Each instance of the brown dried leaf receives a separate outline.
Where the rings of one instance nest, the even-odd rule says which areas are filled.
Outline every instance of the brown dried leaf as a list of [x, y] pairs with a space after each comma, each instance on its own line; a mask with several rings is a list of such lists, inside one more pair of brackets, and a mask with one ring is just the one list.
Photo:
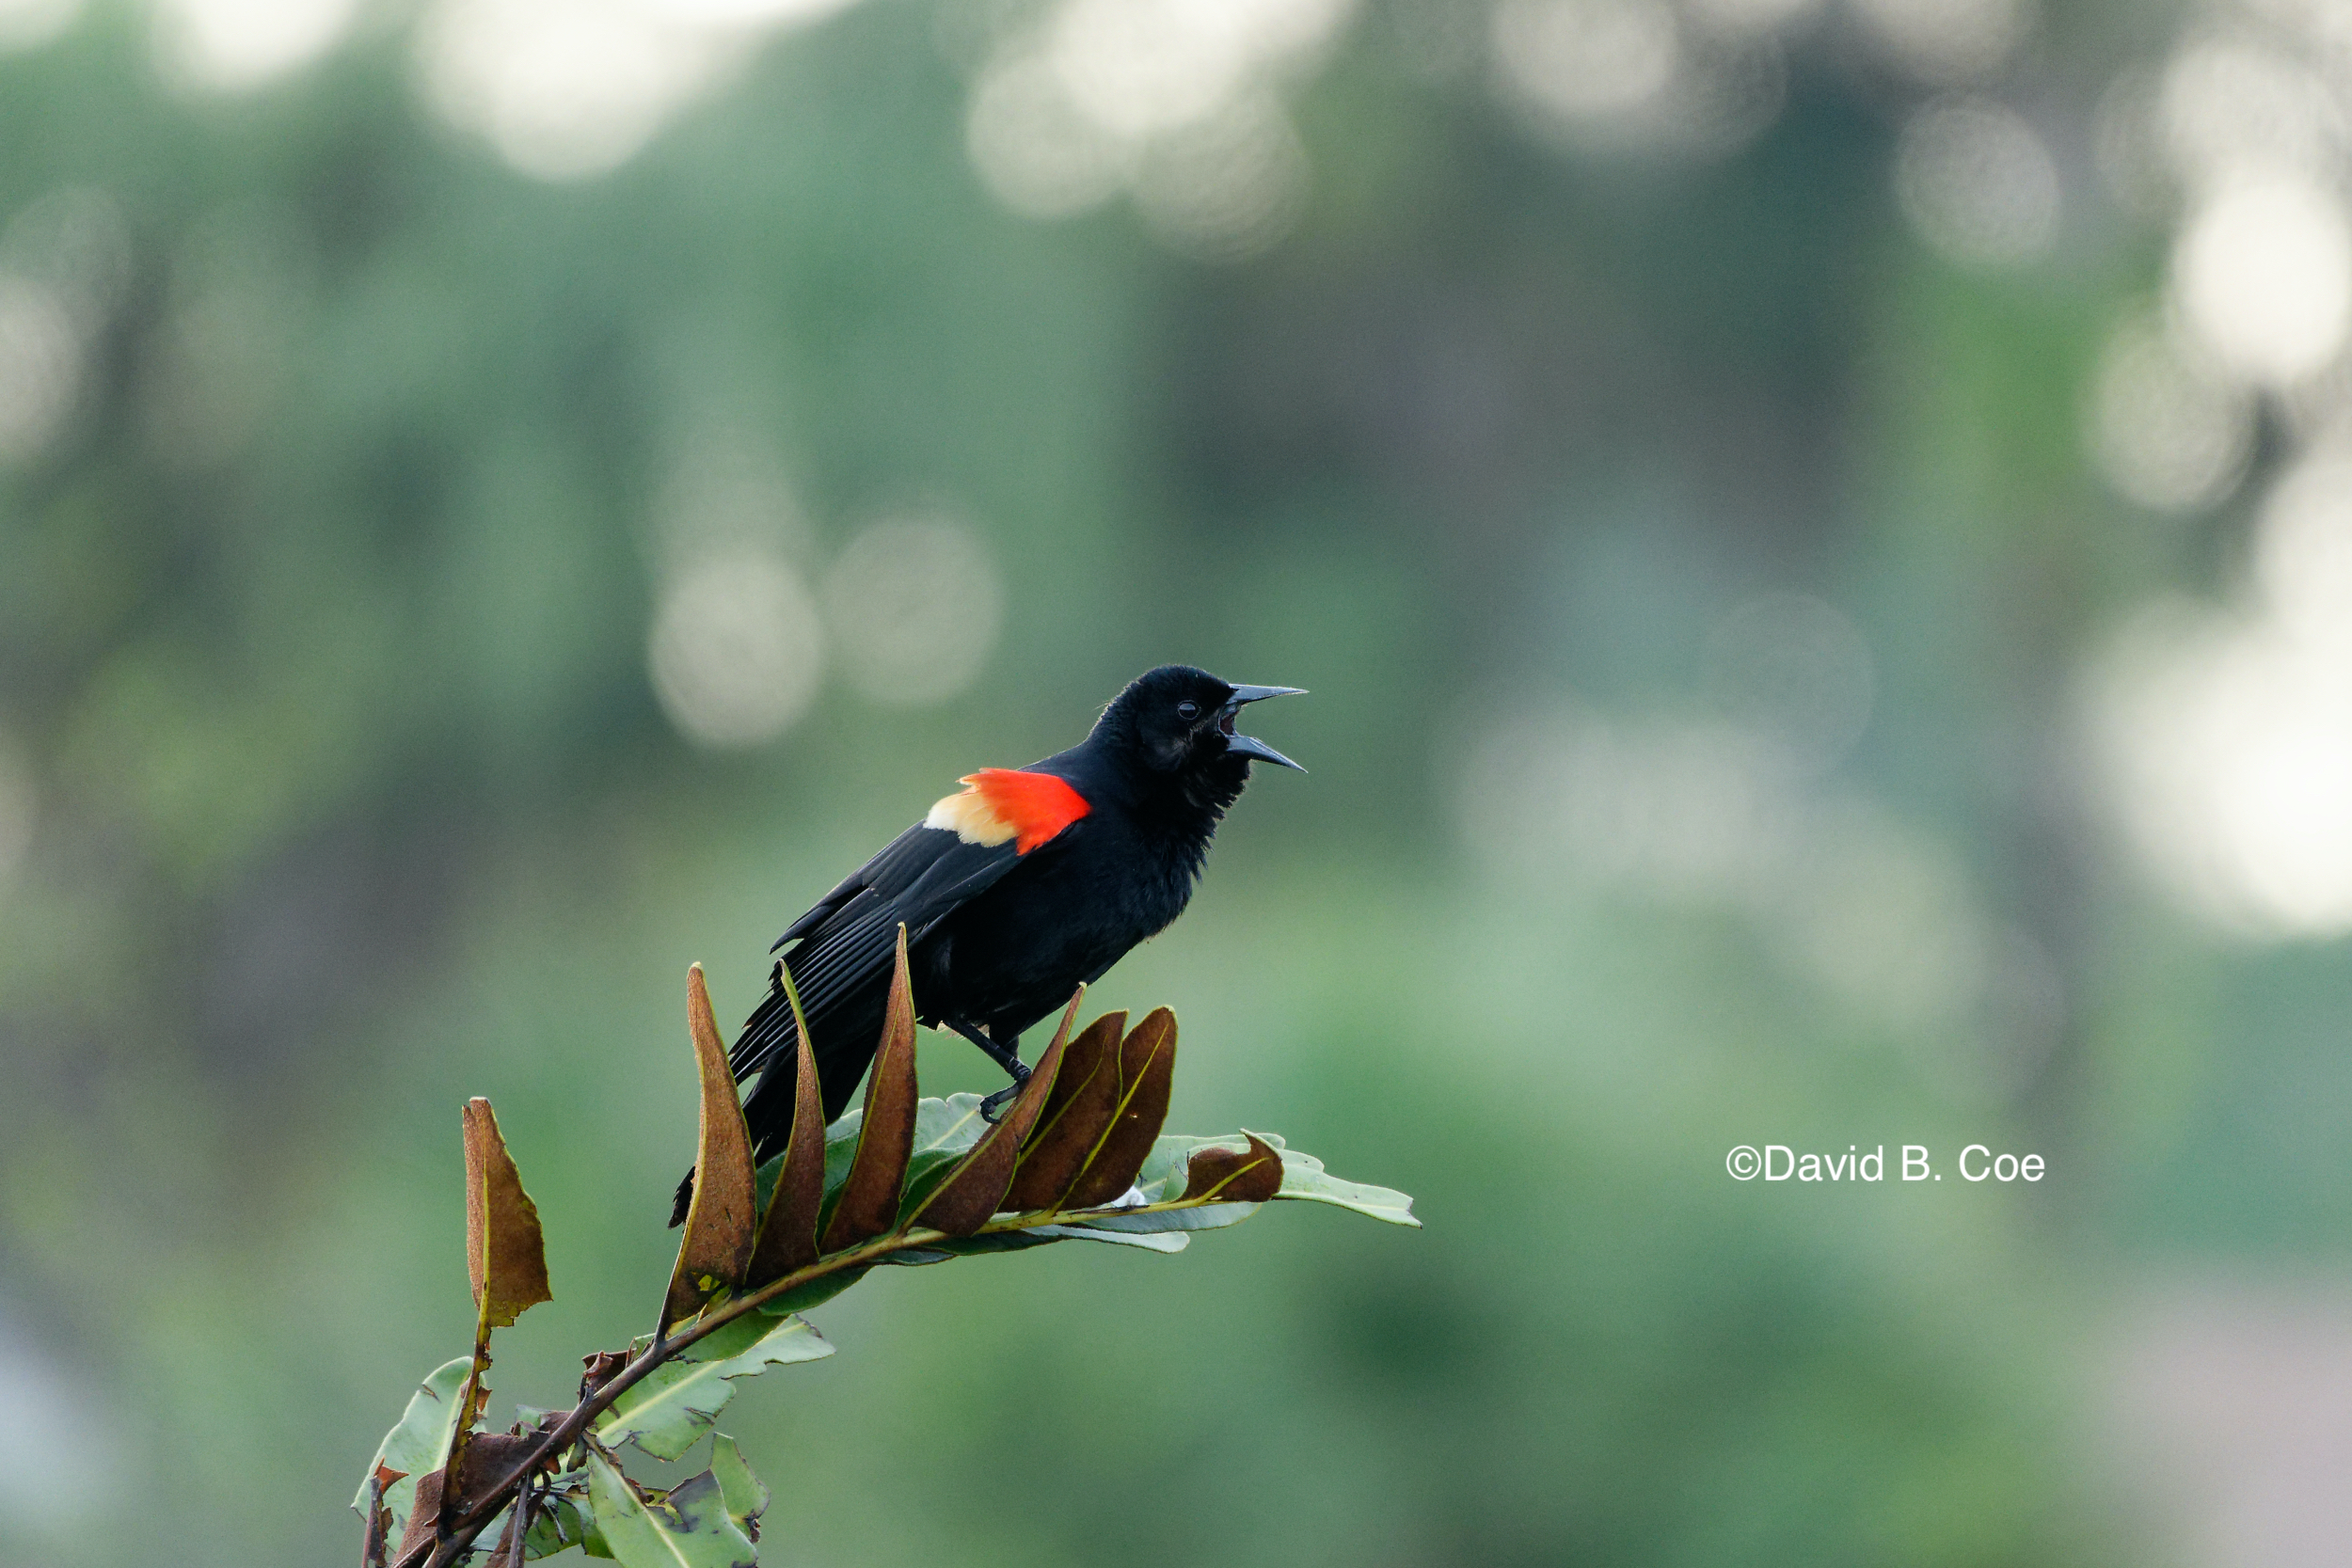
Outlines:
[[914, 1053], [915, 1015], [909, 976], [906, 930], [899, 927], [895, 971], [882, 1035], [869, 1077], [858, 1143], [849, 1175], [824, 1233], [819, 1250], [829, 1255], [890, 1230], [896, 1222], [901, 1189], [912, 1150], [917, 1102]]
[[816, 1228], [823, 1196], [825, 1129], [821, 1095], [806, 1023], [789, 971], [779, 959], [778, 979], [786, 990], [799, 1031], [795, 1108], [792, 1127], [769, 1210], [763, 1220], [745, 1283], [747, 1288], [759, 1287], [814, 1261], [818, 1255]]
[[1046, 1104], [1058, 1076], [1085, 988], [1082, 984], [1075, 990], [1057, 1032], [1007, 1114], [980, 1140], [925, 1202], [910, 1221], [958, 1237], [974, 1233], [996, 1212], [1012, 1180], [1024, 1142]]
[[1092, 1208], [1117, 1199], [1131, 1187], [1162, 1130], [1169, 1106], [1177, 1042], [1177, 1024], [1174, 1013], [1163, 1006], [1146, 1016], [1124, 1038], [1119, 1055], [1120, 1099], [1116, 1116], [1100, 1137], [1091, 1158], [1063, 1198], [1061, 1208]]
[[1213, 1146], [1195, 1150], [1189, 1158], [1184, 1199], [1261, 1203], [1271, 1200], [1281, 1188], [1282, 1170], [1279, 1153], [1255, 1134], [1244, 1132], [1248, 1147], [1244, 1152]]
[[[453, 1519], [481, 1501], [505, 1480], [537, 1437], [494, 1433], [473, 1433], [459, 1463], [464, 1482], [454, 1498], [448, 1499], [447, 1514]], [[394, 1561], [405, 1565], [421, 1545], [433, 1538], [445, 1507], [446, 1468], [432, 1471], [419, 1480], [416, 1497]]]
[[1001, 1205], [1009, 1212], [1027, 1212], [1054, 1209], [1086, 1165], [1119, 1107], [1119, 1041], [1125, 1029], [1126, 1013], [1119, 1010], [1095, 1019], [1069, 1043], [1050, 1097], [1020, 1155], [1016, 1175]]
[[405, 1530], [393, 1560], [396, 1564], [405, 1565], [419, 1559], [418, 1554], [429, 1545], [437, 1528], [444, 1487], [444, 1469], [436, 1469], [420, 1478]]
[[551, 1300], [546, 1268], [543, 1236], [535, 1206], [522, 1187], [516, 1167], [507, 1151], [489, 1101], [477, 1097], [469, 1101], [462, 1112], [467, 1180], [468, 1262], [472, 1292], [484, 1328], [510, 1325], [530, 1306]]
[[693, 1192], [661, 1318], [662, 1329], [694, 1312], [721, 1289], [740, 1285], [753, 1252], [756, 1220], [755, 1163], [724, 1044], [718, 1031], [699, 963], [689, 973], [689, 1023], [700, 1074], [699, 1146]]
[[584, 1371], [580, 1387], [580, 1398], [583, 1401], [591, 1399], [628, 1365], [628, 1358], [626, 1354], [617, 1352], [596, 1352], [582, 1357]]

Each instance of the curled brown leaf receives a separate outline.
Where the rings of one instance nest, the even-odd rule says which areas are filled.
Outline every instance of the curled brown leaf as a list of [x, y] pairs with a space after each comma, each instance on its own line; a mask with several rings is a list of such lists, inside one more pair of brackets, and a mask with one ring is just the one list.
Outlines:
[[1059, 1027], [1011, 1106], [924, 1203], [910, 1221], [952, 1235], [972, 1235], [996, 1212], [1013, 1178], [1022, 1145], [1047, 1102], [1060, 1069], [1085, 988], [1081, 984], [1073, 993]]
[[596, 1352], [582, 1357], [584, 1370], [580, 1388], [580, 1398], [584, 1401], [594, 1398], [600, 1390], [625, 1369], [628, 1360], [627, 1354], [616, 1352]]
[[462, 1113], [467, 1179], [468, 1261], [472, 1293], [485, 1327], [508, 1326], [530, 1306], [550, 1300], [542, 1233], [536, 1207], [522, 1187], [516, 1168], [506, 1148], [489, 1101], [477, 1097], [469, 1101]]
[[1132, 1185], [1162, 1130], [1169, 1106], [1177, 1042], [1177, 1026], [1174, 1013], [1164, 1006], [1151, 1012], [1126, 1035], [1119, 1053], [1119, 1098], [1116, 1113], [1101, 1135], [1087, 1165], [1065, 1196], [1061, 1207], [1074, 1209], [1094, 1207], [1116, 1200]]
[[1118, 1110], [1120, 1043], [1127, 1014], [1118, 1011], [1100, 1016], [1069, 1042], [1049, 1097], [1020, 1154], [1017, 1170], [1002, 1203], [1006, 1210], [1022, 1213], [1056, 1209], [1090, 1158]]
[[902, 1185], [912, 1151], [917, 1102], [914, 1053], [915, 1016], [908, 967], [907, 932], [899, 927], [895, 969], [882, 1035], [868, 1080], [859, 1137], [851, 1166], [819, 1245], [822, 1253], [835, 1252], [888, 1231], [896, 1222]]
[[1281, 1188], [1282, 1169], [1279, 1153], [1253, 1133], [1243, 1132], [1248, 1147], [1244, 1152], [1215, 1146], [1194, 1149], [1187, 1164], [1187, 1182], [1182, 1198], [1188, 1201], [1263, 1202], [1271, 1200]]
[[756, 1215], [755, 1164], [725, 1046], [717, 1029], [701, 967], [696, 963], [689, 971], [689, 1024], [700, 1077], [699, 1144], [693, 1192], [661, 1316], [662, 1329], [694, 1312], [721, 1289], [740, 1285], [753, 1253]]
[[820, 1090], [805, 1018], [788, 971], [781, 958], [777, 965], [777, 981], [787, 993], [798, 1027], [797, 1074], [794, 1118], [774, 1192], [761, 1225], [745, 1284], [755, 1288], [813, 1262], [818, 1255], [817, 1227], [823, 1194], [825, 1129]]
[[516, 1465], [534, 1445], [536, 1438], [496, 1433], [474, 1433], [466, 1445], [458, 1465], [463, 1480], [455, 1497], [447, 1497], [447, 1467], [430, 1472], [420, 1479], [414, 1502], [394, 1561], [405, 1564], [435, 1534], [443, 1513], [453, 1519], [482, 1502], [512, 1476]]

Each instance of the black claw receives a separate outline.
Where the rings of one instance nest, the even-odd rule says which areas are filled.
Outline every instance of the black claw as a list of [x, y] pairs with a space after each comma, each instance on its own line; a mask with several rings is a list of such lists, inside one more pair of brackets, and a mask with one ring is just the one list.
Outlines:
[[1012, 1072], [1014, 1080], [1011, 1084], [983, 1099], [978, 1109], [983, 1119], [993, 1125], [996, 1122], [1005, 1106], [1021, 1093], [1031, 1076], [1031, 1069], [1015, 1059], [1009, 1064], [1009, 1070]]

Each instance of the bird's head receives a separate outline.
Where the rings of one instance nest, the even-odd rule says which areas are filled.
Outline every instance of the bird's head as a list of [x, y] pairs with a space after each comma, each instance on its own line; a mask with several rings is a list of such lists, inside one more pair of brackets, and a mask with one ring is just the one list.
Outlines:
[[[1302, 693], [1300, 689], [1270, 686], [1235, 686], [1195, 667], [1167, 664], [1137, 677], [1106, 709], [1094, 733], [1150, 772], [1209, 784], [1209, 793], [1232, 796], [1247, 777], [1248, 761], [1255, 759], [1295, 768], [1301, 767], [1262, 740], [1236, 732], [1236, 717], [1243, 705], [1272, 697]], [[1230, 780], [1230, 790], [1216, 787]]]

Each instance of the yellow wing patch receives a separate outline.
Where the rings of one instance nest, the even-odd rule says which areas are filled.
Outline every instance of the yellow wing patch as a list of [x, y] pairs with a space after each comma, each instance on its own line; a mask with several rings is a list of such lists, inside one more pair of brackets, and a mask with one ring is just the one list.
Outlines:
[[965, 777], [966, 789], [936, 802], [925, 819], [925, 827], [954, 832], [965, 843], [993, 847], [1017, 837], [1016, 852], [1024, 855], [1050, 840], [1091, 810], [1088, 802], [1070, 784], [1055, 775], [1016, 769], [988, 768]]
[[999, 846], [1017, 835], [1017, 825], [1001, 814], [986, 796], [972, 788], [946, 797], [935, 802], [925, 818], [925, 827], [954, 832], [962, 842], [988, 847]]

